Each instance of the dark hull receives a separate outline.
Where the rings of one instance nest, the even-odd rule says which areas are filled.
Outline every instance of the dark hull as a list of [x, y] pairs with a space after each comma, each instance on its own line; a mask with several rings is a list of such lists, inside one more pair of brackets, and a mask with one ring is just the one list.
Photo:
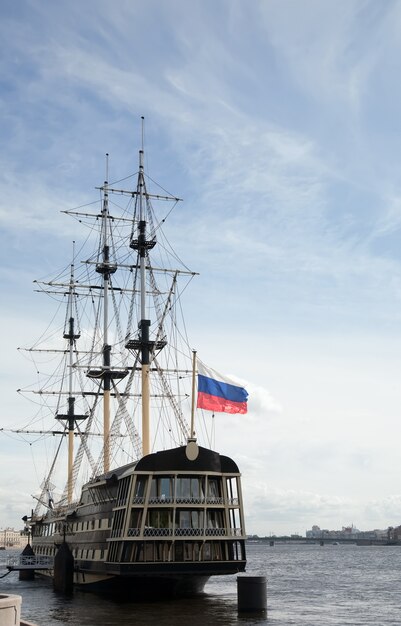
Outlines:
[[[161, 597], [173, 597], [203, 594], [205, 585], [211, 576], [233, 574], [233, 569], [228, 567], [226, 563], [222, 563], [220, 567], [216, 567], [216, 564], [203, 564], [201, 568], [190, 564], [173, 564], [166, 566], [161, 563], [159, 567], [152, 565], [142, 567], [142, 572], [137, 572], [138, 568], [132, 565], [122, 565], [118, 568], [119, 572], [117, 576], [104, 585], [103, 589], [115, 595], [120, 593], [126, 597], [146, 597], [150, 598]], [[245, 569], [245, 563], [239, 564], [236, 573]]]
[[55, 559], [45, 574], [54, 578], [56, 590], [71, 590], [75, 586], [85, 590], [121, 596], [128, 599], [200, 594], [210, 576], [234, 575], [245, 570], [245, 540], [239, 470], [232, 460], [201, 447], [195, 460], [189, 459], [184, 447], [150, 455], [131, 465], [119, 468], [111, 474], [97, 478], [84, 486], [79, 504], [67, 511], [52, 510], [43, 518], [33, 521], [33, 547], [36, 555]]
[[143, 599], [152, 600], [198, 595], [203, 593], [205, 585], [209, 579], [209, 576], [168, 574], [164, 575], [152, 574], [148, 576], [126, 577], [114, 577], [106, 580], [90, 583], [77, 584], [75, 587], [81, 590], [95, 593], [109, 595], [126, 601]]
[[[203, 594], [205, 585], [211, 576], [220, 575], [230, 575], [245, 571], [245, 562], [237, 562], [234, 569], [223, 562], [217, 568], [215, 564], [203, 564], [201, 568], [194, 568], [193, 564], [170, 564], [167, 568], [163, 563], [158, 566], [145, 565], [140, 568], [130, 565], [122, 565], [114, 568], [114, 575], [110, 571], [99, 573], [94, 566], [79, 567], [79, 571], [75, 573], [74, 587], [80, 590], [113, 596], [126, 600], [170, 598]], [[36, 572], [42, 576], [54, 578], [54, 571]]]

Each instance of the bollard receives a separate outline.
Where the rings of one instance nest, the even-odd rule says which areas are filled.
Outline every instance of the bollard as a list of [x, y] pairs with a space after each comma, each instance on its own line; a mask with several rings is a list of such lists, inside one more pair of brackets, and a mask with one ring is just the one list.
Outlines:
[[55, 591], [57, 591], [68, 595], [72, 593], [73, 589], [74, 563], [74, 559], [71, 551], [67, 543], [64, 541], [60, 546], [54, 560], [54, 575], [53, 582]]
[[266, 611], [267, 607], [266, 576], [237, 576], [237, 583], [238, 612], [249, 612]]
[[18, 595], [6, 595], [0, 594], [0, 626], [20, 626], [20, 620], [22, 597]]
[[[20, 581], [24, 581], [33, 580], [35, 576], [35, 570], [31, 569], [28, 569], [24, 570], [20, 570], [19, 573], [19, 579]], [[29, 542], [25, 547], [21, 554], [21, 556], [26, 556], [28, 557], [33, 556], [34, 558], [35, 554], [34, 551]]]

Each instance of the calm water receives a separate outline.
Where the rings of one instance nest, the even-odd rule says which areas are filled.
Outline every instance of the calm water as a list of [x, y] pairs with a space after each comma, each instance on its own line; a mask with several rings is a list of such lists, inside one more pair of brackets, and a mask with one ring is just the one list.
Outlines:
[[53, 592], [51, 583], [40, 579], [30, 582], [20, 582], [15, 572], [0, 581], [0, 593], [14, 593], [22, 595], [22, 616], [40, 626], [118, 626], [156, 626], [172, 626], [188, 624], [192, 626], [210, 626], [217, 624], [246, 626], [255, 624], [311, 626], [335, 625], [340, 626], [393, 626], [401, 624], [401, 547], [360, 547], [349, 545], [332, 546], [274, 545], [249, 544], [248, 549], [248, 563], [247, 574], [267, 576], [268, 613], [261, 616], [237, 616], [237, 590], [236, 577], [214, 578], [205, 588], [205, 595], [199, 598], [149, 603], [119, 603], [87, 593], [75, 592], [73, 598], [67, 599]]

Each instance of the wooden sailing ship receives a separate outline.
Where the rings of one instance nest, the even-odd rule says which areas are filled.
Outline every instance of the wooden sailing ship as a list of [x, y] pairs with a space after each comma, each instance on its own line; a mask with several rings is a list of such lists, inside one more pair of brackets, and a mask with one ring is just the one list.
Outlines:
[[[150, 193], [144, 167], [144, 151], [141, 147], [135, 188], [126, 191], [118, 184], [106, 182], [100, 187], [99, 212], [91, 206], [66, 212], [99, 239], [97, 245], [79, 266], [75, 249], [73, 262], [57, 278], [36, 284], [68, 310], [62, 329], [63, 347], [55, 347], [53, 335], [46, 347], [37, 345], [28, 352], [61, 356], [57, 377], [41, 385], [40, 400], [46, 399], [47, 412], [56, 422], [60, 443], [38, 496], [35, 510], [24, 519], [31, 534], [33, 552], [39, 557], [56, 557], [62, 548], [69, 556], [71, 583], [88, 589], [110, 591], [132, 596], [145, 592], [175, 594], [201, 592], [209, 576], [234, 574], [245, 570], [245, 525], [239, 468], [233, 460], [199, 443], [200, 435], [195, 429], [195, 386], [197, 362], [184, 333], [179, 328], [180, 278], [189, 281], [195, 274], [187, 268], [171, 269], [171, 259], [178, 260], [167, 244], [162, 231], [166, 213], [156, 216], [152, 204], [156, 201], [177, 204], [179, 199], [165, 192]], [[56, 472], [65, 449], [66, 483], [64, 491], [56, 489], [63, 475]], [[158, 247], [166, 255], [164, 266], [152, 259]], [[55, 576], [54, 564], [40, 574]]]

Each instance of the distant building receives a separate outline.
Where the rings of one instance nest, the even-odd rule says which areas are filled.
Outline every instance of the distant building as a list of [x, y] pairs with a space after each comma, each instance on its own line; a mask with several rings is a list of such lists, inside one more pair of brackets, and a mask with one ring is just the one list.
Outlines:
[[388, 539], [391, 541], [401, 541], [401, 526], [396, 526], [398, 527], [389, 527], [388, 530]]
[[312, 539], [332, 539], [339, 540], [344, 539], [367, 540], [380, 540], [401, 541], [401, 526], [395, 527], [390, 527], [386, 529], [377, 529], [366, 531], [361, 531], [352, 525], [350, 526], [342, 527], [342, 530], [332, 530], [322, 529], [318, 526], [314, 525], [311, 530], [306, 531], [306, 537]]
[[27, 538], [23, 531], [18, 531], [13, 528], [8, 527], [4, 529], [0, 529], [0, 548], [14, 548], [24, 547], [27, 542]]

